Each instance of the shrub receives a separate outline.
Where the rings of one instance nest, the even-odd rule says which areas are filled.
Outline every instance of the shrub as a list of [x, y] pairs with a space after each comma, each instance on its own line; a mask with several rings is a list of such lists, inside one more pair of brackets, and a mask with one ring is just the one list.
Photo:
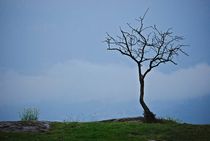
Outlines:
[[21, 121], [34, 121], [38, 120], [39, 112], [40, 111], [36, 108], [24, 108], [23, 112], [20, 112], [19, 114]]

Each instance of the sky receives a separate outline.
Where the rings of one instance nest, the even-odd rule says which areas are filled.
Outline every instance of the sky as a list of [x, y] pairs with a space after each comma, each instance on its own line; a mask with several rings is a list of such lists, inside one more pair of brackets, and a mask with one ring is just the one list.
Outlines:
[[210, 58], [209, 54], [210, 50], [210, 29], [209, 25], [210, 21], [210, 1], [188, 0], [108, 0], [104, 1], [90, 0], [86, 1], [76, 0], [0, 0], [0, 120], [19, 120], [19, 114], [24, 108], [35, 107], [40, 110], [40, 120], [73, 120], [88, 121], [119, 117], [136, 116], [142, 115], [143, 111], [138, 102], [139, 90], [136, 64], [126, 57], [116, 52], [107, 51], [107, 47], [104, 42], [107, 32], [114, 36], [119, 34], [119, 27], [126, 29], [126, 23], [137, 24], [135, 19], [143, 15], [149, 7], [149, 10], [145, 18], [145, 25], [157, 25], [158, 29], [165, 30], [172, 27], [174, 34], [184, 36], [184, 44], [190, 45], [184, 49], [190, 56], [179, 56], [176, 58], [177, 66], [170, 64], [162, 65], [151, 72], [145, 80], [145, 100], [148, 105], [155, 114], [160, 117], [171, 117], [185, 122], [199, 124], [210, 124], [210, 112], [209, 108], [210, 96]]

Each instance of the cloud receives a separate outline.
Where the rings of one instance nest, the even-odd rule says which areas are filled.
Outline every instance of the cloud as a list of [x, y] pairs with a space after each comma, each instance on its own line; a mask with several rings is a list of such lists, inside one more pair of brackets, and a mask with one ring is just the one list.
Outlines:
[[[84, 61], [74, 60], [70, 60], [64, 63], [56, 64], [43, 74], [38, 76], [34, 76], [24, 75], [14, 71], [0, 72], [0, 90], [1, 104], [7, 104], [11, 103], [15, 104], [22, 103], [34, 103], [46, 101], [66, 103], [71, 103], [90, 101], [103, 101], [116, 102], [133, 100], [138, 98], [139, 89], [138, 84], [137, 72], [136, 68], [117, 64], [96, 64]], [[182, 99], [206, 95], [210, 93], [210, 66], [206, 64], [200, 64], [189, 68], [180, 70], [167, 74], [157, 71], [158, 70], [152, 72], [145, 81], [146, 85], [146, 99], [157, 100]]]
[[93, 100], [112, 100], [119, 101], [130, 99], [130, 94], [136, 94], [137, 90], [133, 89], [135, 83], [135, 73], [132, 68], [127, 67], [118, 65], [103, 65], [93, 64], [88, 62], [73, 60], [63, 63], [57, 64], [55, 65], [42, 75], [38, 76], [29, 76], [20, 74], [16, 72], [7, 72], [1, 75], [0, 80], [1, 102], [12, 102], [10, 101], [19, 102], [36, 102], [41, 100], [44, 101], [77, 102], [88, 101]]
[[206, 64], [199, 64], [197, 65], [189, 68], [181, 69], [178, 70], [168, 74], [165, 74], [158, 71], [154, 71], [148, 79], [148, 82], [146, 86], [146, 92], [149, 94], [147, 95], [150, 99], [159, 100], [168, 100], [166, 99], [174, 100], [185, 99], [194, 98], [205, 95], [210, 94], [210, 86], [209, 88], [210, 80], [210, 66]]

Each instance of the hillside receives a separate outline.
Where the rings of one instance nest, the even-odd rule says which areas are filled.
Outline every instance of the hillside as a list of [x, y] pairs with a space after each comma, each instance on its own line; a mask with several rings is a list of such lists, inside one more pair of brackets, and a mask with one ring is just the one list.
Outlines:
[[80, 122], [51, 122], [49, 131], [31, 132], [6, 132], [0, 131], [0, 140], [3, 141], [63, 141], [95, 141], [93, 140], [102, 141], [130, 141], [128, 140], [137, 141], [199, 141], [210, 141], [210, 125], [200, 125], [180, 124], [172, 122], [156, 123], [145, 123], [134, 121], [125, 121], [123, 122], [119, 121], [115, 122], [111, 121], [107, 121], [105, 122], [88, 122], [84, 123]]

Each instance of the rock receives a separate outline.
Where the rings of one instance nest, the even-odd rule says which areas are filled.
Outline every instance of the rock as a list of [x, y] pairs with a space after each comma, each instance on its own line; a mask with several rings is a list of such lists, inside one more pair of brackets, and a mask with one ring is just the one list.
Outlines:
[[1, 121], [0, 124], [0, 131], [9, 132], [47, 132], [50, 128], [50, 122], [44, 121]]

